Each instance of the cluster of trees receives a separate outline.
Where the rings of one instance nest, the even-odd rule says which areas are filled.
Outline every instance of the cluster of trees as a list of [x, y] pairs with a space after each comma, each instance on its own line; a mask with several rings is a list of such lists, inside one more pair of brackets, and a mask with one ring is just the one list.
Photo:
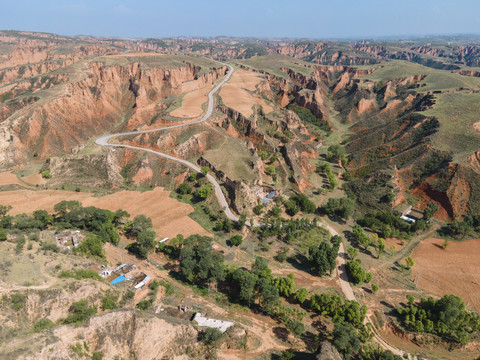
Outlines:
[[180, 273], [188, 282], [195, 283], [199, 282], [203, 284], [215, 283], [225, 279], [224, 258], [222, 254], [213, 253], [212, 248], [212, 242], [209, 237], [197, 235], [193, 235], [184, 240], [183, 245], [179, 253], [180, 267]]
[[320, 173], [325, 173], [329, 181], [329, 190], [333, 190], [337, 187], [338, 183], [338, 182], [335, 176], [329, 163], [324, 163], [317, 166], [317, 172]]
[[[101, 238], [103, 242], [110, 242], [115, 245], [119, 242], [119, 235], [115, 228], [119, 226], [121, 220], [130, 216], [126, 211], [120, 210], [113, 212], [109, 210], [101, 209], [92, 206], [88, 207], [83, 207], [79, 201], [62, 201], [53, 207], [56, 213], [54, 221], [58, 227], [67, 228], [77, 228], [91, 232]], [[45, 211], [45, 219], [48, 219], [48, 215]]]
[[155, 248], [155, 243], [156, 233], [152, 227], [152, 220], [144, 215], [138, 215], [132, 220], [127, 222], [124, 226], [124, 231], [129, 237], [135, 238], [135, 242], [127, 245], [126, 249], [131, 253], [139, 257], [144, 259], [148, 257], [148, 253]]
[[259, 236], [262, 241], [270, 237], [275, 236], [280, 240], [282, 240], [288, 243], [293, 243], [298, 239], [306, 232], [310, 230], [318, 227], [318, 223], [316, 217], [312, 221], [304, 218], [300, 219], [292, 219], [288, 220], [279, 218], [275, 219], [265, 219], [265, 226], [259, 228]]
[[477, 334], [480, 330], [480, 317], [478, 314], [466, 311], [464, 302], [458, 297], [454, 295], [445, 295], [441, 299], [437, 300], [431, 297], [426, 299], [422, 298], [417, 304], [412, 296], [407, 294], [408, 305], [396, 309], [402, 324], [407, 330], [423, 333], [423, 332], [435, 334], [439, 336], [443, 339], [450, 342], [465, 344], [472, 334]]
[[337, 163], [341, 162], [342, 166], [346, 166], [348, 159], [345, 157], [346, 151], [344, 147], [338, 144], [336, 144], [328, 147], [326, 157], [328, 161]]
[[334, 215], [344, 219], [348, 219], [353, 215], [355, 208], [354, 201], [347, 197], [342, 198], [329, 198], [326, 204], [322, 207], [322, 211], [329, 215]]
[[310, 308], [322, 315], [331, 317], [335, 323], [348, 323], [358, 328], [362, 328], [367, 311], [367, 307], [364, 305], [360, 305], [357, 301], [343, 300], [340, 296], [333, 294], [323, 293], [313, 295], [310, 300]]
[[441, 230], [445, 235], [456, 238], [463, 238], [467, 236], [478, 236], [480, 233], [480, 214], [470, 214], [465, 216], [463, 220], [457, 220], [449, 224]]
[[407, 238], [414, 232], [424, 230], [426, 227], [426, 222], [422, 219], [417, 221], [413, 224], [410, 224], [400, 218], [400, 214], [396, 213], [383, 212], [379, 211], [373, 211], [357, 221], [358, 224], [369, 229], [373, 232], [377, 233], [380, 237], [386, 238], [390, 237]]
[[[74, 228], [84, 230], [90, 233], [88, 237], [74, 250], [86, 255], [96, 257], [104, 257], [103, 243], [108, 242], [117, 245], [120, 237], [118, 231], [122, 229], [121, 223], [130, 216], [126, 211], [122, 210], [113, 211], [97, 208], [92, 206], [88, 207], [83, 207], [79, 201], [62, 201], [54, 205], [55, 214], [50, 214], [45, 210], [35, 210], [32, 215], [20, 214], [13, 216], [8, 215], [8, 212], [12, 207], [0, 205], [0, 241], [7, 240], [7, 230], [36, 231], [48, 228], [65, 229]], [[141, 216], [135, 218], [133, 222], [129, 220], [124, 228], [125, 232], [130, 233], [141, 238], [147, 235], [151, 237], [151, 233], [140, 233], [144, 230], [140, 224], [147, 218]], [[59, 251], [55, 245], [46, 244], [43, 248], [47, 250]], [[151, 225], [151, 221], [149, 218], [147, 222]]]
[[311, 247], [309, 250], [309, 259], [311, 264], [311, 268], [312, 272], [320, 276], [332, 273], [336, 266], [336, 259], [338, 255], [340, 244], [342, 240], [339, 236], [336, 235], [331, 238], [330, 243], [325, 241], [321, 242], [318, 247]]
[[367, 272], [362, 268], [361, 263], [361, 259], [357, 259], [353, 260], [347, 261], [347, 269], [349, 274], [349, 278], [356, 284], [360, 284], [364, 282], [369, 283], [372, 279], [372, 274]]
[[292, 274], [285, 278], [273, 276], [266, 259], [257, 257], [250, 270], [225, 266], [223, 255], [213, 251], [211, 238], [198, 235], [193, 235], [185, 239], [181, 235], [171, 240], [170, 245], [164, 245], [158, 248], [169, 256], [179, 260], [179, 272], [183, 279], [189, 283], [208, 287], [211, 283], [220, 284], [219, 288], [237, 302], [243, 303], [250, 307], [254, 307], [271, 316], [280, 318], [286, 324], [298, 320], [299, 313], [282, 305], [279, 301], [279, 296], [290, 297], [294, 294], [294, 278]]
[[189, 176], [188, 181], [194, 184], [190, 185], [187, 181], [179, 185], [176, 191], [179, 195], [184, 195], [193, 194], [193, 201], [198, 202], [202, 201], [208, 198], [212, 192], [212, 188], [210, 184], [204, 184], [204, 178], [208, 173], [210, 169], [206, 166], [201, 166], [201, 173], [193, 173]]
[[[314, 203], [305, 195], [300, 193], [291, 197], [287, 203], [289, 203], [293, 202], [302, 212], [307, 213], [313, 213], [316, 211], [316, 207]], [[289, 210], [289, 208], [287, 208], [287, 213]]]

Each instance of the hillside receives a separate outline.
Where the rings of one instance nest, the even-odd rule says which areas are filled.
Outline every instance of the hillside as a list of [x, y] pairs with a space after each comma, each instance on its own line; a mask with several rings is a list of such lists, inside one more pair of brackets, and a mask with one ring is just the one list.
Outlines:
[[[480, 236], [480, 70], [480, 47], [474, 37], [379, 41], [327, 41], [217, 37], [213, 38], [120, 39], [0, 30], [0, 242], [1, 300], [0, 357], [8, 359], [143, 359], [166, 358], [276, 359], [337, 357], [395, 359], [470, 359], [479, 351], [480, 327], [476, 245]], [[202, 326], [195, 314], [235, 323], [225, 334]]]

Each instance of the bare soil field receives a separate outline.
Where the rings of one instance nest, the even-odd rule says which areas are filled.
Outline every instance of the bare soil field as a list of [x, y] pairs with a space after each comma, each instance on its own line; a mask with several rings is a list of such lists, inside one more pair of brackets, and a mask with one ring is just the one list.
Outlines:
[[30, 184], [37, 185], [42, 185], [46, 183], [47, 183], [47, 179], [44, 179], [40, 173], [36, 172], [32, 174], [21, 178], [21, 180], [22, 180]]
[[462, 242], [458, 242], [450, 241], [447, 249], [443, 249], [444, 239], [428, 238], [422, 242], [418, 249], [413, 253], [412, 257], [416, 263], [411, 275], [415, 277], [420, 273], [420, 278], [417, 286], [429, 292], [440, 295], [450, 294], [454, 294], [462, 298], [466, 304], [467, 303], [477, 311], [480, 311], [480, 239], [469, 240]]
[[94, 197], [93, 194], [68, 191], [46, 190], [39, 191], [25, 190], [5, 191], [0, 193], [0, 204], [13, 206], [9, 214], [30, 213], [41, 208], [53, 213], [53, 206], [63, 200], [78, 200], [85, 206], [92, 206], [112, 210], [123, 209], [129, 212], [132, 217], [143, 214], [151, 218], [156, 232], [159, 237], [173, 237], [180, 233], [186, 236], [194, 234], [210, 235], [203, 228], [188, 216], [194, 210], [191, 206], [169, 197], [170, 192], [165, 191], [161, 187], [153, 190], [144, 192], [130, 191], [122, 191], [101, 197]]
[[15, 174], [8, 172], [2, 172], [4, 173], [0, 173], [0, 186], [16, 184], [22, 186], [28, 186], [20, 180]]
[[263, 99], [248, 92], [249, 91], [255, 91], [256, 85], [262, 81], [262, 78], [253, 72], [239, 69], [237, 69], [233, 74], [230, 80], [221, 87], [220, 95], [225, 105], [241, 113], [246, 117], [250, 117], [253, 113], [252, 107], [257, 104], [262, 106], [264, 113], [269, 113], [273, 111], [273, 108], [266, 103]]
[[203, 112], [202, 105], [208, 101], [208, 93], [212, 88], [212, 86], [207, 86], [200, 89], [193, 91], [189, 92], [183, 96], [182, 105], [178, 108], [172, 111], [170, 115], [181, 118], [194, 118], [200, 116]]

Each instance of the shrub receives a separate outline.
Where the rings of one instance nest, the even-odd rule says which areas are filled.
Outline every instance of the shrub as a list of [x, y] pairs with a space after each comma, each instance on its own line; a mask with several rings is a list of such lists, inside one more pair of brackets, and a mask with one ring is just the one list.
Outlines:
[[55, 326], [55, 325], [50, 319], [46, 318], [38, 321], [34, 324], [33, 331], [36, 332], [40, 332], [44, 330], [49, 329]]
[[153, 303], [151, 299], [149, 300], [144, 300], [140, 301], [137, 305], [137, 308], [144, 311], [149, 310], [151, 308], [152, 304]]
[[80, 269], [73, 272], [66, 270], [62, 271], [58, 276], [60, 278], [74, 278], [78, 280], [83, 279], [92, 279], [101, 281], [102, 279], [98, 273], [92, 270], [86, 269]]
[[56, 244], [50, 243], [43, 243], [41, 247], [42, 250], [46, 251], [59, 252], [59, 248]]
[[257, 215], [261, 215], [263, 212], [264, 206], [261, 204], [256, 205], [253, 209], [253, 212]]
[[23, 309], [27, 299], [26, 295], [19, 293], [15, 293], [10, 296], [10, 300], [12, 308], [17, 311]]
[[90, 307], [89, 308], [87, 300], [82, 300], [72, 303], [69, 309], [70, 314], [67, 317], [63, 322], [66, 324], [71, 324], [73, 323], [78, 324], [84, 321], [97, 313], [97, 309], [95, 305]]
[[113, 310], [117, 308], [117, 303], [118, 297], [112, 294], [108, 294], [102, 298], [102, 309], [105, 310]]
[[52, 176], [50, 172], [50, 170], [46, 169], [48, 170], [45, 170], [41, 172], [41, 176], [46, 179], [50, 179]]

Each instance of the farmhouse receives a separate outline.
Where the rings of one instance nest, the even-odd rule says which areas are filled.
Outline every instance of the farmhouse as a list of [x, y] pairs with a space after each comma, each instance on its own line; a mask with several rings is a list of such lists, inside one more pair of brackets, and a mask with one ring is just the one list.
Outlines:
[[227, 329], [234, 325], [234, 323], [229, 321], [220, 320], [211, 318], [208, 318], [204, 316], [200, 313], [196, 313], [194, 316], [193, 321], [197, 322], [199, 326], [213, 328], [217, 329], [223, 333], [227, 331]]

